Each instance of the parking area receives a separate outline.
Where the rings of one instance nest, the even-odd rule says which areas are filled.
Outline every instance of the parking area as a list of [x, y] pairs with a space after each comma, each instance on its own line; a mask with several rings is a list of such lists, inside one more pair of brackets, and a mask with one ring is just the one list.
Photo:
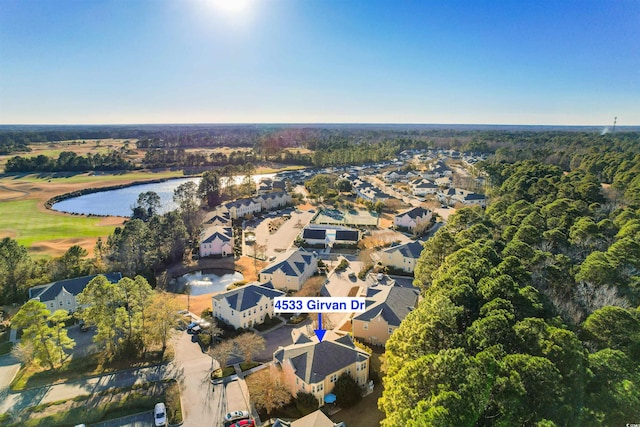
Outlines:
[[132, 415], [96, 424], [92, 424], [91, 427], [153, 427], [154, 423], [153, 412], [149, 410], [148, 412]]
[[[245, 222], [245, 230], [251, 229], [255, 234], [256, 245], [263, 245], [267, 248], [263, 256], [267, 259], [277, 256], [288, 249], [302, 230], [309, 222], [314, 214], [308, 211], [301, 211], [290, 208], [275, 212], [265, 214], [263, 218]], [[291, 215], [290, 219], [285, 220], [279, 228], [272, 235], [269, 231], [269, 225], [270, 221], [283, 217], [283, 215]], [[249, 256], [254, 256], [254, 245], [249, 245], [243, 244], [243, 254]]]

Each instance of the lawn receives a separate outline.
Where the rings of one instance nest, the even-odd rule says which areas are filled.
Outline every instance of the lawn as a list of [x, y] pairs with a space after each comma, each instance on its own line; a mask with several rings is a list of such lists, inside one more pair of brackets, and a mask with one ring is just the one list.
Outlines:
[[175, 380], [163, 381], [136, 386], [109, 390], [102, 392], [29, 408], [15, 414], [6, 414], [4, 418], [0, 418], [2, 425], [40, 427], [76, 425], [79, 419], [88, 424], [100, 422], [142, 412], [150, 412], [157, 401], [165, 401], [170, 424], [176, 425], [182, 423], [182, 414], [179, 391], [179, 386]]
[[16, 375], [11, 385], [12, 391], [19, 391], [31, 388], [86, 378], [132, 368], [141, 368], [167, 362], [173, 359], [174, 353], [172, 348], [168, 348], [161, 361], [159, 357], [159, 351], [148, 352], [146, 357], [141, 357], [137, 359], [115, 359], [104, 362], [100, 354], [96, 354], [76, 359], [72, 359], [61, 366], [53, 370], [47, 369], [41, 370], [31, 367], [23, 367]]
[[25, 200], [5, 201], [1, 203], [3, 213], [0, 217], [0, 235], [8, 235], [14, 238], [22, 245], [29, 247], [36, 242], [47, 241], [59, 239], [78, 238], [96, 238], [100, 236], [106, 236], [113, 231], [114, 226], [102, 226], [103, 218], [90, 218], [81, 216], [64, 215], [44, 212], [37, 208], [38, 200]]

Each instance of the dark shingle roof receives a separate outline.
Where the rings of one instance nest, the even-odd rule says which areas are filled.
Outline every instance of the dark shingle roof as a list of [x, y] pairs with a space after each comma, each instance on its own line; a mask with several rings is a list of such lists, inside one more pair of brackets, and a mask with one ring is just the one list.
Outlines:
[[324, 229], [308, 229], [310, 228], [303, 230], [303, 238], [306, 239], [313, 239], [324, 240], [326, 236], [326, 230]]
[[285, 275], [289, 276], [298, 277], [302, 275], [307, 267], [311, 264], [313, 257], [311, 254], [306, 253], [300, 250], [290, 252], [286, 258], [280, 261], [275, 262], [261, 271], [260, 273], [272, 274], [276, 271], [281, 270]]
[[366, 311], [354, 318], [357, 320], [370, 321], [380, 315], [387, 321], [389, 325], [395, 326], [399, 326], [401, 322], [415, 306], [419, 295], [419, 290], [416, 288], [409, 288], [394, 286], [390, 290], [386, 300], [378, 304], [372, 306]]
[[352, 241], [357, 242], [358, 240], [359, 235], [358, 231], [342, 230], [337, 230], [336, 232], [336, 236], [335, 240], [338, 241]]
[[[200, 243], [208, 243], [213, 242], [217, 238], [224, 242], [229, 242], [232, 237], [232, 228], [225, 228], [217, 227], [219, 228], [214, 228], [209, 231], [206, 230], [202, 233], [206, 236]], [[207, 232], [211, 232], [211, 234], [207, 236]]]
[[406, 215], [413, 219], [427, 215], [430, 211], [421, 207], [416, 207], [408, 211], [401, 213], [396, 216], [400, 217]]
[[[35, 287], [29, 289], [29, 298], [37, 298], [42, 302], [46, 302], [52, 300], [60, 293], [63, 287], [68, 292], [75, 296], [82, 292], [86, 286], [93, 278], [97, 277], [97, 275], [91, 275], [58, 281], [47, 285]], [[112, 283], [116, 283], [122, 278], [122, 274], [118, 272], [119, 273], [107, 273], [103, 275]]]
[[237, 311], [243, 311], [255, 306], [263, 295], [271, 299], [285, 294], [279, 290], [275, 290], [270, 283], [257, 285], [251, 284], [223, 293], [217, 295], [212, 298], [221, 301], [225, 299], [231, 308]]
[[408, 258], [415, 258], [415, 259], [419, 258], [423, 248], [422, 244], [418, 241], [414, 241], [400, 246], [399, 249], [401, 251], [402, 255]]

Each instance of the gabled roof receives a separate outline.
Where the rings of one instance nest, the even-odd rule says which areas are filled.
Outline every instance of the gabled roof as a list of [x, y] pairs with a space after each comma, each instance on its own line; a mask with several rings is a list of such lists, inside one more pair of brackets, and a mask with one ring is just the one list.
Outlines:
[[311, 384], [324, 381], [326, 377], [354, 363], [367, 360], [369, 355], [355, 346], [350, 336], [346, 336], [332, 340], [330, 338], [336, 334], [327, 333], [324, 340], [319, 343], [315, 337], [308, 343], [294, 344], [281, 348], [274, 353], [274, 358], [281, 363], [289, 359], [295, 370], [296, 375], [306, 383]]
[[383, 249], [382, 252], [391, 253], [399, 251], [403, 257], [408, 258], [418, 259], [423, 249], [423, 247], [421, 243], [417, 241], [413, 241], [405, 244], [394, 246], [387, 248]]
[[211, 217], [207, 220], [204, 223], [211, 224], [215, 222], [221, 222], [225, 224], [232, 222], [230, 221], [228, 213], [217, 213]]
[[276, 261], [259, 272], [261, 273], [272, 274], [279, 270], [288, 276], [298, 277], [303, 275], [306, 269], [311, 265], [314, 255], [308, 252], [298, 249], [286, 253], [282, 259]]
[[411, 218], [414, 219], [423, 217], [429, 214], [431, 212], [430, 211], [421, 207], [416, 207], [414, 208], [409, 210], [398, 214], [396, 217], [401, 217], [407, 215]]
[[205, 229], [201, 235], [201, 243], [210, 243], [218, 239], [224, 242], [230, 242], [232, 238], [232, 228], [228, 227], [210, 227]]
[[[36, 298], [42, 302], [47, 302], [53, 300], [63, 289], [75, 296], [82, 292], [89, 282], [99, 275], [89, 275], [91, 276], [86, 276], [63, 280], [44, 285], [33, 287], [29, 289], [29, 298], [32, 299]], [[116, 272], [118, 273], [110, 273], [102, 274], [112, 283], [117, 283], [122, 277], [122, 273]]]
[[219, 301], [226, 300], [227, 304], [234, 310], [239, 311], [243, 311], [256, 306], [260, 299], [264, 296], [270, 299], [284, 295], [284, 293], [278, 290], [274, 289], [270, 282], [268, 282], [263, 284], [253, 283], [214, 296], [213, 298]]
[[419, 290], [416, 288], [408, 288], [397, 286], [393, 286], [389, 290], [385, 300], [373, 305], [364, 312], [353, 319], [367, 322], [380, 315], [386, 320], [389, 325], [394, 326], [399, 326], [402, 321], [416, 305], [419, 295]]

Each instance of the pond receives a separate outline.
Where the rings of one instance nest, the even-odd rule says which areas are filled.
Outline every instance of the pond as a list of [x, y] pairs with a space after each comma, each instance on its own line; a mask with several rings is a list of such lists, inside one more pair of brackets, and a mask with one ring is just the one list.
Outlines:
[[[139, 184], [117, 189], [101, 191], [67, 199], [54, 204], [51, 209], [68, 213], [102, 215], [129, 217], [140, 193], [151, 191], [156, 192], [161, 200], [160, 214], [176, 209], [177, 205], [173, 201], [173, 192], [180, 185], [186, 182], [193, 181], [198, 185], [201, 180], [200, 176], [195, 178], [179, 178], [157, 183]], [[276, 174], [261, 174], [252, 176], [257, 183], [261, 178], [272, 178]], [[236, 183], [242, 182], [243, 176], [235, 176]]]
[[176, 279], [178, 285], [182, 290], [186, 285], [191, 286], [191, 295], [194, 296], [216, 292], [225, 291], [228, 286], [236, 282], [243, 281], [244, 277], [241, 273], [237, 272], [219, 275], [215, 274], [206, 274], [199, 271], [186, 274]]

